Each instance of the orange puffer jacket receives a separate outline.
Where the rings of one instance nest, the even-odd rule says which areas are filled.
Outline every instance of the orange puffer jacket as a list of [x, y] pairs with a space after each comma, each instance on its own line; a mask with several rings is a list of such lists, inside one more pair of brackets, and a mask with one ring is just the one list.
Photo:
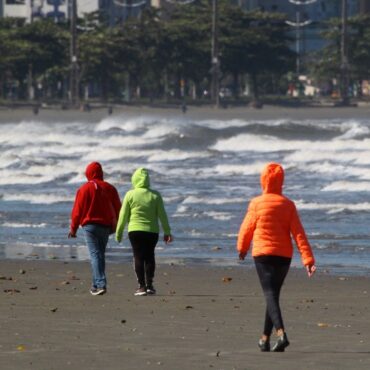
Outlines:
[[314, 257], [303, 227], [300, 221], [294, 202], [282, 195], [282, 188], [284, 180], [284, 170], [279, 164], [273, 163], [269, 163], [264, 169], [261, 175], [261, 183], [263, 194], [252, 199], [249, 205], [247, 213], [241, 225], [238, 237], [237, 248], [239, 252], [247, 253], [253, 238], [253, 257], [264, 255], [268, 255], [281, 256], [291, 258], [293, 254], [293, 249], [291, 235], [293, 236], [299, 250], [304, 265], [315, 265]]

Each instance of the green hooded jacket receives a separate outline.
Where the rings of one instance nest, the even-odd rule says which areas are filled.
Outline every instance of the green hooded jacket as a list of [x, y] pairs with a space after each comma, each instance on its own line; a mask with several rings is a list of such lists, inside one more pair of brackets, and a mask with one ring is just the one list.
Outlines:
[[128, 224], [128, 232], [135, 231], [144, 231], [148, 232], [159, 233], [159, 227], [158, 218], [160, 221], [165, 235], [170, 235], [171, 232], [166, 212], [164, 206], [163, 200], [159, 192], [150, 189], [150, 180], [148, 172], [145, 168], [138, 168], [132, 176], [131, 180], [133, 188], [126, 193], [120, 212], [116, 232], [116, 239], [119, 243], [122, 239], [123, 232], [126, 224]]

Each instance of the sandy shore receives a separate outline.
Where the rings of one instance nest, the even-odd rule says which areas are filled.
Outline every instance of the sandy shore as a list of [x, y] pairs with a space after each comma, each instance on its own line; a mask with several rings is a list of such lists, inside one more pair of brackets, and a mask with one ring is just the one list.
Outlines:
[[228, 120], [234, 119], [253, 120], [292, 119], [296, 120], [319, 119], [368, 119], [370, 116], [370, 105], [365, 105], [357, 107], [302, 107], [294, 108], [290, 107], [270, 106], [266, 105], [261, 109], [256, 109], [249, 107], [232, 107], [225, 109], [217, 109], [210, 107], [197, 107], [189, 106], [186, 114], [182, 113], [180, 108], [172, 107], [166, 108], [142, 106], [118, 106], [113, 108], [113, 114], [109, 116], [107, 108], [94, 109], [89, 112], [84, 112], [77, 110], [40, 109], [38, 115], [34, 115], [31, 108], [3, 109], [0, 110], [0, 123], [4, 123], [36, 120], [46, 122], [87, 122], [96, 123], [108, 117], [115, 117], [126, 118], [142, 116], [156, 116], [170, 118], [183, 118], [193, 120], [205, 120], [209, 119]]
[[243, 267], [226, 267], [159, 265], [156, 278], [157, 296], [134, 297], [133, 292], [136, 286], [131, 264], [108, 264], [109, 290], [106, 295], [94, 297], [89, 294], [90, 270], [88, 263], [52, 261], [17, 261], [1, 260], [0, 265], [0, 334], [0, 369], [35, 369], [39, 370], [68, 369], [164, 369], [172, 370], [193, 369], [317, 369], [370, 369], [370, 334], [369, 278], [330, 276], [318, 273], [312, 280], [307, 278], [303, 269], [291, 270], [282, 293], [283, 312], [291, 345], [285, 353], [260, 353], [256, 344], [262, 328], [264, 302], [254, 269]]

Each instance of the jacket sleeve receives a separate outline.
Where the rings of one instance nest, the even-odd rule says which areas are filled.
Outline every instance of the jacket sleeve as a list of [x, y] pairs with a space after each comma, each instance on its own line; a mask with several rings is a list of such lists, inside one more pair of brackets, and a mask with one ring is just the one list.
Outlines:
[[76, 234], [83, 217], [83, 211], [84, 193], [83, 193], [80, 188], [76, 193], [75, 200], [71, 214], [71, 220], [70, 229], [73, 234]]
[[257, 221], [257, 217], [255, 208], [255, 204], [252, 199], [249, 205], [248, 210], [240, 227], [237, 243], [237, 248], [238, 252], [242, 252], [247, 253], [250, 247], [253, 238], [253, 234], [255, 230]]
[[129, 221], [131, 212], [130, 208], [129, 199], [129, 193], [126, 193], [125, 197], [124, 198], [122, 206], [120, 210], [118, 221], [116, 229], [116, 240], [117, 242], [121, 242], [125, 226]]
[[293, 211], [291, 223], [291, 233], [296, 243], [298, 249], [301, 255], [302, 264], [306, 266], [309, 265], [314, 265], [315, 261], [311, 247], [309, 243], [302, 224], [301, 223], [297, 210], [293, 203]]
[[165, 235], [170, 235], [171, 233], [171, 231], [168, 219], [167, 214], [164, 207], [164, 203], [162, 198], [160, 194], [158, 194], [158, 215]]
[[121, 209], [121, 201], [118, 193], [116, 189], [117, 188], [113, 188], [112, 200], [112, 204], [115, 212], [116, 218], [118, 221], [120, 211]]

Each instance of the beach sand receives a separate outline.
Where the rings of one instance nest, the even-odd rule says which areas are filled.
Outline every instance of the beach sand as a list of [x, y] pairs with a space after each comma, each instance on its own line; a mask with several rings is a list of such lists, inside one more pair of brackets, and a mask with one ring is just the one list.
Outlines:
[[[227, 267], [213, 267], [209, 265], [158, 264], [156, 280], [157, 295], [152, 297], [133, 297], [136, 283], [131, 264], [108, 264], [109, 289], [107, 295], [94, 297], [89, 294], [90, 280], [90, 267], [88, 262], [76, 262], [20, 260], [0, 260], [0, 369], [78, 370], [145, 369], [190, 370], [207, 369], [227, 370], [282, 369], [293, 370], [370, 369], [370, 277], [333, 276], [322, 271], [309, 280], [303, 269], [291, 270], [282, 292], [282, 307], [287, 331], [291, 344], [285, 353], [261, 353], [256, 345], [262, 330], [265, 306], [260, 286], [253, 268], [245, 266]], [[169, 118], [184, 117], [188, 119], [244, 119], [248, 120], [285, 119], [361, 119], [370, 117], [370, 108], [287, 108], [267, 106], [260, 110], [249, 108], [212, 109], [190, 107], [184, 116], [179, 109], [137, 107], [115, 108], [112, 117], [136, 117], [140, 115], [157, 115]], [[89, 112], [50, 110], [41, 110], [36, 117], [29, 108], [13, 110], [0, 110], [0, 123], [30, 120], [49, 122], [98, 122], [108, 117], [106, 108]]]
[[286, 328], [291, 344], [284, 353], [261, 353], [257, 347], [257, 341], [261, 333], [264, 315], [264, 300], [253, 266], [217, 267], [204, 265], [158, 264], [155, 284], [158, 294], [154, 296], [138, 297], [132, 296], [137, 284], [131, 264], [108, 264], [109, 291], [106, 295], [93, 297], [89, 294], [90, 280], [90, 266], [87, 262], [37, 261], [31, 260], [1, 260], [0, 265], [0, 334], [0, 369], [35, 369], [39, 370], [68, 369], [164, 369], [172, 370], [193, 369], [316, 369], [352, 369], [357, 370], [370, 368], [370, 332], [369, 277], [331, 276], [323, 271], [309, 280], [303, 269], [291, 269], [283, 289], [281, 301]]

